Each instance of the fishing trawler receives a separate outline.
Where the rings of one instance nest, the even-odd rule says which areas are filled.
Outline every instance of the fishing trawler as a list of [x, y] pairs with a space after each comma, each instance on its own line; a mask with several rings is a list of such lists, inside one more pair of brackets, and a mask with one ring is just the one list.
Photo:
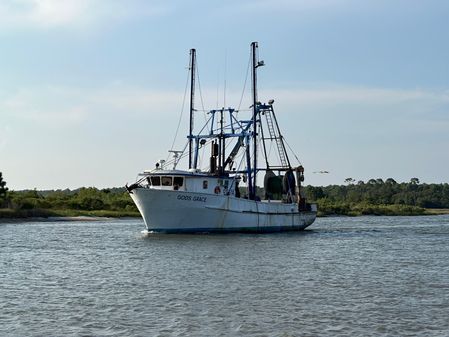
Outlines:
[[[262, 104], [257, 98], [257, 69], [265, 64], [258, 57], [258, 44], [254, 41], [251, 45], [252, 102], [247, 119], [240, 119], [239, 110], [231, 108], [214, 109], [207, 112], [207, 121], [200, 130], [194, 130], [196, 63], [196, 49], [190, 49], [190, 100], [189, 131], [186, 144], [183, 151], [172, 151], [173, 159], [159, 161], [152, 170], [147, 170], [140, 174], [136, 182], [126, 188], [141, 214], [149, 232], [179, 233], [192, 232], [271, 232], [303, 230], [315, 221], [317, 210], [316, 205], [307, 203], [302, 185], [304, 178], [304, 169], [302, 165], [292, 166], [287, 152], [285, 140], [280, 130], [273, 107], [274, 99]], [[263, 172], [264, 195], [258, 195], [257, 179]], [[207, 159], [208, 167], [200, 168], [200, 153], [204, 157], [205, 148], [210, 155]], [[178, 163], [184, 156], [188, 161], [188, 168], [184, 170], [177, 169]], [[273, 152], [278, 154], [273, 162]]]

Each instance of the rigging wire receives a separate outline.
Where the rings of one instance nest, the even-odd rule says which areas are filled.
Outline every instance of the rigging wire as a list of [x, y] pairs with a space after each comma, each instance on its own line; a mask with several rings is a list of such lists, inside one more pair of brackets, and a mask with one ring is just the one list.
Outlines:
[[273, 141], [270, 141], [269, 146], [268, 154], [268, 158], [270, 158], [273, 147]]
[[[207, 112], [205, 109], [204, 104], [201, 87], [200, 77], [198, 63], [198, 59], [196, 62], [196, 72], [199, 91], [200, 97], [201, 102], [202, 110], [195, 110], [198, 111]], [[205, 121], [207, 121], [207, 116], [204, 114]]]
[[174, 147], [179, 130], [182, 119], [184, 109], [186, 98], [188, 88], [189, 78], [189, 71], [188, 73], [185, 88], [183, 100], [181, 110], [179, 119], [173, 142], [171, 146], [170, 151], [172, 151]]
[[299, 159], [296, 154], [290, 146], [286, 140], [285, 137], [282, 137], [283, 140], [287, 145], [291, 152], [294, 156], [300, 165], [302, 165], [301, 161]]
[[240, 109], [244, 96], [247, 82], [249, 74], [249, 71], [251, 63], [251, 54], [248, 61], [248, 62], [246, 74], [243, 88], [242, 93], [240, 100], [239, 105], [237, 110], [240, 111]]

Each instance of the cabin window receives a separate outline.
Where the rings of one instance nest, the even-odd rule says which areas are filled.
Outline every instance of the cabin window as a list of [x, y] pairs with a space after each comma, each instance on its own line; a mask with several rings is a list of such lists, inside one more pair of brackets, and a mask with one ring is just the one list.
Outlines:
[[208, 187], [208, 182], [209, 181], [205, 180], [203, 182], [203, 189], [207, 189]]
[[161, 181], [159, 176], [155, 176], [151, 177], [151, 185], [154, 186], [159, 186], [161, 185]]
[[173, 185], [176, 186], [180, 187], [183, 186], [183, 179], [184, 181], [183, 177], [174, 177], [173, 181]]
[[161, 178], [161, 182], [162, 186], [171, 186], [172, 184], [172, 177], [164, 176]]

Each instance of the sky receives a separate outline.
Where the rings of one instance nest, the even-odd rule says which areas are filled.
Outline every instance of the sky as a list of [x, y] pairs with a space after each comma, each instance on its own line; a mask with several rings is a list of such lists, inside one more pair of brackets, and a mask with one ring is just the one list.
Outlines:
[[[153, 166], [171, 148], [180, 116], [182, 121], [174, 149], [182, 149], [187, 131], [187, 102], [183, 105], [190, 48], [196, 48], [202, 98], [205, 110], [223, 106], [238, 107], [244, 86], [251, 42], [259, 41], [259, 57], [267, 64], [259, 72], [259, 100], [274, 99], [277, 116], [285, 137], [306, 169], [306, 184], [316, 185], [343, 184], [346, 177], [366, 181], [372, 178], [393, 178], [398, 181], [409, 181], [413, 176], [426, 183], [449, 183], [449, 1], [385, 0], [230, 0], [226, 1], [90, 0], [0, 0], [0, 170], [10, 189], [60, 189], [93, 186], [100, 188], [122, 186], [135, 180], [138, 173]], [[249, 92], [245, 89], [244, 108], [249, 107]], [[202, 105], [197, 89], [196, 106]]]

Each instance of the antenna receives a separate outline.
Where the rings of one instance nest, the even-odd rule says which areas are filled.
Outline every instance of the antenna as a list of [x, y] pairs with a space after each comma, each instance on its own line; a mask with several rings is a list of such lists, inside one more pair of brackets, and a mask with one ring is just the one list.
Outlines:
[[170, 150], [167, 152], [172, 153], [173, 153], [173, 170], [175, 170], [178, 163], [181, 158], [180, 159], [180, 155], [181, 153], [182, 155], [183, 151]]
[[225, 49], [225, 55], [224, 76], [224, 94], [223, 98], [224, 100], [223, 107], [226, 107], [226, 89], [227, 81], [226, 83], [227, 69], [227, 52]]

